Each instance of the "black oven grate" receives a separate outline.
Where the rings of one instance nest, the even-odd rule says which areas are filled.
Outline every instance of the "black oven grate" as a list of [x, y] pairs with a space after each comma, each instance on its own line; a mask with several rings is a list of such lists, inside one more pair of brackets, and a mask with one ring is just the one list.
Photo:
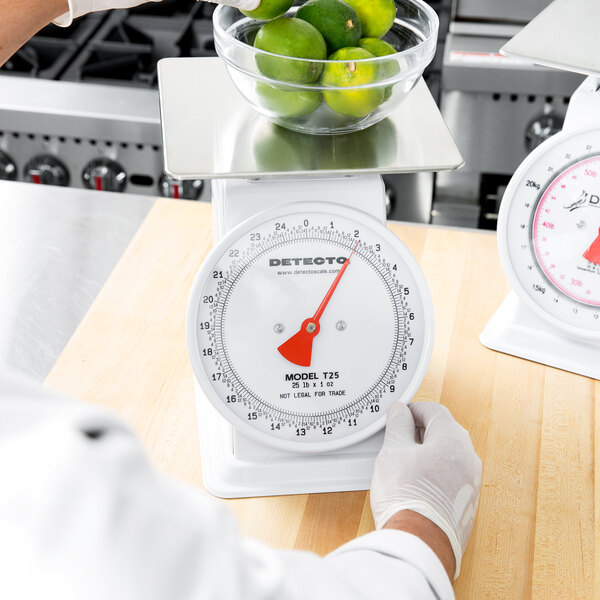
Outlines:
[[161, 2], [147, 4], [129, 11], [113, 11], [65, 72], [60, 79], [72, 81], [153, 88], [157, 86], [157, 61], [166, 57], [215, 56], [212, 28], [212, 16], [213, 6], [206, 3]]
[[62, 28], [52, 24], [44, 28], [9, 59], [0, 69], [0, 74], [7, 75], [27, 76], [44, 79], [58, 79], [68, 65], [97, 30], [106, 16], [99, 13], [94, 13], [77, 20], [68, 28]]

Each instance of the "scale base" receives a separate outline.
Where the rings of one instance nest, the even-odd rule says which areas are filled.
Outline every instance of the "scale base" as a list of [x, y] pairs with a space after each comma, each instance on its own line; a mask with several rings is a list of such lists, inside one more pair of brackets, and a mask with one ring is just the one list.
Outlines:
[[299, 454], [281, 451], [261, 444], [239, 433], [214, 409], [195, 380], [195, 388], [204, 485], [208, 492], [220, 498], [238, 498], [313, 493], [366, 490], [370, 488], [374, 461], [383, 442], [383, 431], [351, 447], [325, 454]]
[[600, 344], [573, 338], [555, 333], [545, 322], [520, 301], [513, 291], [506, 298], [487, 324], [479, 339], [488, 348], [595, 379], [600, 379]]

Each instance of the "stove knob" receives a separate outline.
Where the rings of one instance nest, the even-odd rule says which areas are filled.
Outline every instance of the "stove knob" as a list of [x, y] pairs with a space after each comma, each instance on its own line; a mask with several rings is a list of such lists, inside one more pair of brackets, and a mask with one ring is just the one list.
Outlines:
[[123, 192], [127, 183], [127, 175], [122, 166], [118, 163], [110, 159], [104, 158], [98, 158], [89, 162], [84, 169], [82, 173], [82, 181], [87, 188], [102, 191]]
[[30, 182], [38, 184], [62, 186], [68, 186], [70, 177], [67, 168], [61, 161], [54, 156], [50, 155], [39, 155], [32, 158], [25, 166], [25, 179]]
[[17, 173], [17, 169], [16, 165], [10, 157], [4, 152], [0, 151], [0, 180], [15, 180]]
[[162, 196], [170, 198], [179, 199], [196, 200], [199, 198], [203, 185], [203, 180], [192, 180], [180, 181], [164, 174], [159, 181], [159, 190]]
[[530, 152], [551, 137], [562, 130], [564, 121], [562, 117], [557, 115], [548, 114], [537, 118], [532, 121], [527, 128], [525, 134], [525, 144], [528, 151]]

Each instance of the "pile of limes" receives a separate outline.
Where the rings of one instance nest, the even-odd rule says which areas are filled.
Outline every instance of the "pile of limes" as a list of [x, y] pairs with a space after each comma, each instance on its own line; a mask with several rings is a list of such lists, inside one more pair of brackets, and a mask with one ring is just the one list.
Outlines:
[[396, 14], [395, 0], [309, 0], [299, 7], [294, 17], [282, 17], [293, 4], [293, 0], [262, 0], [258, 9], [243, 12], [251, 18], [267, 22], [259, 28], [253, 46], [277, 56], [261, 54], [257, 58], [258, 69], [267, 78], [284, 83], [339, 88], [331, 91], [298, 91], [291, 87], [272, 85], [262, 82], [257, 83], [257, 91], [264, 107], [283, 117], [297, 117], [307, 115], [319, 107], [323, 100], [337, 113], [351, 117], [365, 117], [391, 95], [391, 89], [380, 86], [361, 87], [393, 76], [399, 71], [398, 63], [392, 60], [381, 64], [361, 60], [397, 53], [393, 46], [381, 39], [393, 25]]

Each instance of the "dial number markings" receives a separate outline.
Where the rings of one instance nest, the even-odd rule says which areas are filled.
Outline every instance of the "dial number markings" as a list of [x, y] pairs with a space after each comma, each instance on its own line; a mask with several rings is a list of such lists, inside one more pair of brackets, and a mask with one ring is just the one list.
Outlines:
[[514, 175], [503, 198], [499, 218], [498, 237], [501, 260], [512, 287], [530, 308], [558, 328], [576, 336], [591, 339], [600, 339], [600, 129], [557, 134], [529, 155]]
[[600, 274], [598, 267], [600, 258], [600, 243], [590, 242], [590, 236], [596, 239], [600, 224], [600, 184], [597, 179], [596, 174], [600, 168], [600, 156], [593, 156], [576, 162], [560, 172], [549, 184], [542, 193], [533, 214], [532, 239], [536, 259], [545, 277], [551, 285], [574, 301], [594, 306], [600, 306]]
[[[198, 300], [193, 309], [198, 359], [191, 361], [199, 381], [216, 408], [239, 430], [283, 448], [320, 451], [321, 445], [341, 447], [373, 433], [383, 425], [387, 406], [408, 394], [412, 395], [424, 373], [431, 344], [431, 305], [424, 281], [413, 260], [392, 234], [373, 221], [373, 229], [350, 209], [341, 209], [342, 215], [304, 209], [287, 215], [281, 210], [217, 249], [196, 293]], [[306, 312], [315, 310], [315, 300], [326, 291], [325, 295], [312, 317], [306, 320]], [[212, 302], [203, 303], [203, 297], [212, 297]]]

